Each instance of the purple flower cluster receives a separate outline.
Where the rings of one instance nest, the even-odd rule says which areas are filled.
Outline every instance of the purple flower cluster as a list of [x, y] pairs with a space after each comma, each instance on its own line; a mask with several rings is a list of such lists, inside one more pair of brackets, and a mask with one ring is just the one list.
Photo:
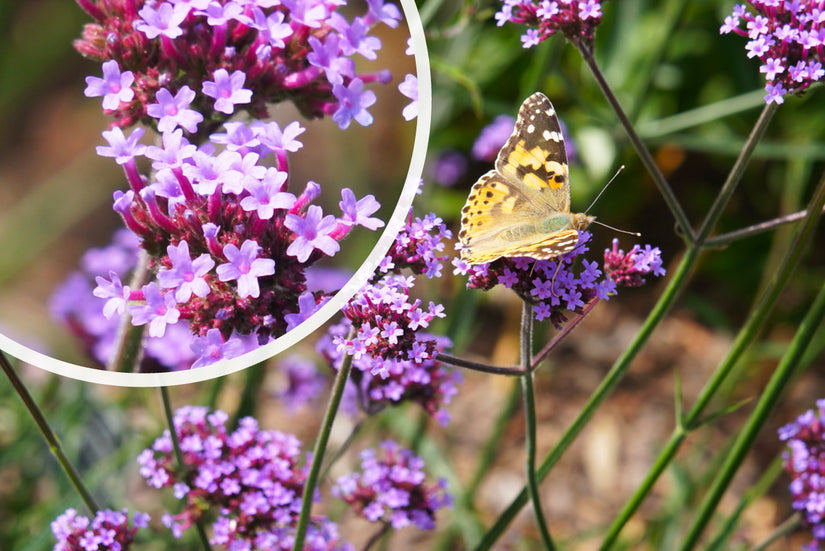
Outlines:
[[[123, 307], [124, 296], [113, 296], [104, 302], [92, 297], [96, 279], [100, 282], [125, 280], [136, 265], [140, 242], [134, 233], [122, 228], [114, 234], [112, 242], [105, 247], [89, 249], [81, 258], [81, 269], [71, 274], [52, 295], [50, 307], [53, 316], [61, 321], [84, 346], [87, 352], [103, 366], [111, 359], [118, 332], [118, 320], [111, 316]], [[182, 320], [176, 324], [168, 326], [162, 337], [147, 336], [144, 340], [144, 352], [139, 371], [148, 372], [188, 369], [194, 365], [204, 365], [213, 361], [214, 351], [206, 344], [217, 339], [222, 350], [222, 357], [234, 357], [257, 346], [254, 339], [235, 335], [225, 343], [216, 328], [209, 331], [205, 337], [192, 338], [192, 333], [186, 321]]]
[[726, 17], [720, 29], [720, 34], [735, 33], [749, 39], [745, 47], [748, 58], [756, 57], [761, 61], [760, 72], [765, 74], [767, 94], [764, 99], [768, 103], [774, 102], [780, 104], [784, 102], [783, 95], [790, 93], [800, 93], [825, 76], [823, 65], [823, 48], [825, 40], [825, 7], [818, 0], [755, 0], [749, 3], [754, 13], [744, 4], [735, 5], [732, 14]]
[[795, 421], [780, 428], [778, 432], [780, 440], [786, 442], [787, 448], [783, 453], [784, 469], [792, 477], [789, 489], [793, 498], [792, 505], [795, 510], [800, 511], [803, 523], [811, 529], [814, 541], [805, 548], [814, 551], [821, 549], [821, 544], [825, 543], [825, 400], [821, 399], [817, 401], [815, 410], [809, 410], [798, 417]]
[[303, 114], [311, 119], [329, 114], [344, 129], [353, 119], [365, 126], [373, 120], [367, 109], [376, 101], [375, 94], [363, 86], [370, 82], [388, 83], [392, 76], [386, 70], [373, 74], [356, 74], [355, 55], [374, 61], [382, 45], [380, 39], [367, 33], [378, 23], [397, 28], [402, 14], [395, 5], [378, 0], [369, 0], [367, 13], [348, 21], [337, 9], [346, 2], [316, 0], [172, 1], [78, 0], [82, 8], [96, 21], [85, 26], [83, 36], [74, 45], [83, 56], [104, 62], [104, 78], [90, 78], [87, 95], [103, 97], [103, 108], [114, 115], [116, 126], [127, 127], [139, 121], [156, 126], [162, 132], [175, 121], [192, 134], [197, 123], [207, 121], [200, 130], [206, 135], [230, 116], [238, 105], [257, 118], [265, 118], [268, 104], [290, 99]]
[[358, 405], [368, 413], [374, 413], [388, 405], [411, 401], [419, 404], [444, 425], [449, 419], [444, 407], [456, 393], [456, 386], [460, 381], [460, 374], [433, 358], [451, 344], [448, 339], [423, 332], [435, 318], [444, 318], [444, 307], [431, 301], [425, 307], [420, 299], [411, 298], [410, 293], [416, 277], [400, 275], [402, 269], [432, 278], [441, 276], [442, 264], [448, 257], [440, 254], [452, 234], [438, 217], [431, 213], [421, 218], [412, 218], [398, 234], [393, 245], [378, 267], [386, 275], [365, 285], [342, 309], [346, 319], [331, 327], [328, 334], [318, 342], [318, 349], [335, 370], [345, 354], [353, 356], [353, 383]]
[[618, 285], [626, 287], [635, 287], [643, 285], [646, 281], [643, 276], [649, 274], [659, 277], [664, 276], [666, 272], [662, 266], [661, 251], [657, 248], [646, 244], [644, 250], [637, 244], [627, 253], [618, 248], [618, 238], [613, 238], [612, 249], [606, 249], [604, 255], [604, 268], [606, 275]]
[[[227, 415], [220, 411], [209, 413], [207, 408], [187, 406], [175, 411], [174, 424], [183, 457], [183, 467], [180, 472], [176, 466], [172, 441], [168, 430], [138, 457], [140, 473], [153, 488], [172, 487], [176, 498], [184, 501], [184, 511], [178, 515], [165, 514], [162, 520], [177, 538], [198, 519], [213, 518], [210, 544], [224, 546], [231, 550], [268, 549], [291, 549], [307, 472], [298, 440], [293, 436], [275, 431], [261, 430], [253, 418], [242, 418], [236, 430], [229, 434], [225, 426]], [[305, 549], [324, 551], [353, 548], [340, 540], [335, 524], [323, 517], [314, 517], [309, 530]]]
[[53, 549], [57, 551], [127, 551], [130, 547], [138, 528], [145, 528], [149, 521], [149, 515], [142, 513], [134, 513], [133, 518], [133, 527], [129, 529], [129, 512], [125, 509], [121, 512], [109, 510], [102, 510], [97, 512], [92, 520], [77, 513], [76, 509], [68, 509], [51, 523], [51, 530], [57, 542]]
[[496, 25], [501, 26], [508, 22], [526, 25], [528, 28], [521, 38], [524, 49], [537, 45], [559, 31], [569, 40], [591, 48], [594, 37], [595, 29], [601, 21], [602, 15], [601, 7], [603, 0], [503, 0], [502, 9], [495, 14]]
[[[345, 397], [352, 410], [359, 408], [369, 414], [374, 414], [386, 407], [411, 402], [419, 405], [442, 425], [446, 425], [450, 418], [445, 408], [457, 393], [457, 386], [462, 380], [460, 372], [434, 359], [425, 359], [419, 362], [401, 357], [385, 359], [364, 354], [352, 360], [353, 369]], [[331, 327], [328, 334], [319, 340], [317, 348], [333, 369], [337, 369], [344, 354], [343, 350], [355, 343], [346, 338], [351, 322], [345, 321]], [[447, 337], [423, 334], [417, 336], [429, 348], [434, 356], [452, 344]]]
[[356, 472], [339, 478], [333, 489], [333, 494], [347, 502], [357, 514], [372, 522], [384, 521], [389, 523], [394, 530], [413, 524], [421, 529], [430, 530], [435, 527], [435, 513], [440, 508], [451, 505], [451, 501], [445, 490], [447, 482], [443, 479], [434, 485], [426, 485], [426, 476], [423, 470], [424, 462], [410, 451], [402, 449], [395, 442], [387, 441], [381, 444], [381, 455], [371, 448], [362, 452], [361, 473]]
[[582, 260], [581, 268], [576, 268], [574, 264], [578, 256], [589, 250], [586, 244], [591, 240], [591, 233], [581, 230], [577, 247], [554, 260], [536, 260], [526, 257], [497, 259], [491, 263], [469, 266], [457, 257], [453, 259], [454, 274], [469, 274], [468, 288], [487, 290], [499, 284], [511, 289], [523, 300], [533, 305], [536, 320], [549, 319], [558, 330], [566, 322], [565, 311], [579, 312], [595, 298], [607, 300], [616, 292], [617, 285], [636, 286], [644, 282], [643, 275], [664, 276], [660, 250], [647, 245], [643, 251], [637, 245], [627, 254], [617, 248], [619, 242], [614, 239], [613, 248], [605, 251], [604, 262], [604, 275], [597, 262]]
[[413, 218], [411, 213], [407, 224], [400, 230], [387, 254], [379, 264], [378, 269], [379, 273], [399, 273], [406, 268], [416, 275], [425, 275], [429, 278], [441, 277], [442, 263], [447, 260], [448, 256], [440, 254], [446, 247], [446, 240], [452, 239], [452, 232], [448, 229], [441, 219], [433, 213], [429, 213], [422, 218]]

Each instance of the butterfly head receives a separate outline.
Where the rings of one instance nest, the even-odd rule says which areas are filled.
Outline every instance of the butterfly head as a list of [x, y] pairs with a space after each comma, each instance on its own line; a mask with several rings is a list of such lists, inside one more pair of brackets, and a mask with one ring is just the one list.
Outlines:
[[571, 225], [573, 229], [580, 231], [584, 230], [592, 223], [596, 220], [596, 216], [592, 216], [581, 213], [571, 213]]

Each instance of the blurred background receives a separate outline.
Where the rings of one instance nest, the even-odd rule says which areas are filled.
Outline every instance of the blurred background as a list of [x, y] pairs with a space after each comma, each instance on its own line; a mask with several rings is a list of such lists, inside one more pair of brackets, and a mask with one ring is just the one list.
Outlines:
[[[100, 70], [70, 49], [86, 18], [71, 2], [0, 3], [0, 325], [0, 332], [73, 361], [82, 361], [78, 348], [47, 313], [48, 296], [89, 246], [101, 246], [120, 223], [110, 208], [111, 192], [125, 184], [114, 163], [93, 155], [106, 121], [96, 100], [83, 97], [84, 76]], [[500, 114], [515, 115], [522, 100], [538, 89], [549, 96], [567, 129], [578, 159], [571, 164], [573, 211], [583, 211], [621, 165], [627, 167], [589, 212], [607, 224], [643, 234], [641, 241], [661, 248], [668, 270], [675, 266], [683, 249], [671, 216], [578, 53], [559, 36], [528, 50], [521, 49], [521, 28], [493, 23], [499, 2], [426, 0], [418, 2], [426, 33], [433, 79], [433, 121], [424, 189], [414, 206], [417, 214], [435, 211], [457, 233], [459, 212], [474, 181], [492, 166], [469, 155], [480, 130]], [[792, 226], [706, 252], [684, 294], [632, 365], [632, 369], [541, 486], [552, 532], [566, 549], [596, 550], [604, 530], [637, 486], [673, 429], [676, 378], [688, 408], [725, 353], [789, 244]], [[700, 224], [765, 103], [758, 61], [746, 59], [744, 38], [718, 33], [734, 2], [625, 0], [604, 3], [604, 19], [596, 34], [596, 59], [696, 227]], [[524, 426], [512, 380], [469, 372], [449, 410], [453, 421], [443, 429], [409, 406], [367, 419], [364, 440], [416, 438], [431, 471], [450, 480], [452, 489], [467, 484], [497, 414], [509, 407], [514, 412], [492, 467], [481, 484], [472, 508], [441, 513], [435, 535], [407, 528], [392, 538], [391, 549], [464, 549], [479, 538], [523, 486]], [[763, 329], [709, 411], [742, 404], [691, 435], [676, 460], [624, 532], [626, 549], [666, 550], [676, 546], [710, 482], [825, 276], [824, 233], [820, 226], [809, 251]], [[156, 512], [163, 506], [137, 475], [133, 458], [163, 430], [162, 414], [154, 391], [93, 387], [20, 365], [24, 377], [89, 484], [109, 506]], [[718, 227], [718, 234], [803, 209], [825, 166], [825, 99], [819, 84], [802, 97], [788, 97], [774, 118]], [[537, 375], [540, 458], [551, 449], [636, 332], [664, 287], [660, 279], [604, 302], [556, 349]], [[0, 386], [0, 549], [49, 550], [48, 521], [78, 502], [9, 385]], [[306, 177], [378, 195], [384, 219], [407, 168], [414, 127], [399, 118], [406, 99], [397, 94], [398, 75], [372, 109], [376, 126], [340, 132], [334, 124], [307, 123], [305, 146], [293, 159], [308, 166]], [[716, 528], [741, 507], [741, 518], [726, 549], [750, 549], [792, 513], [775, 431], [825, 396], [825, 332], [820, 328], [795, 378], [722, 503]], [[517, 361], [520, 303], [508, 290], [468, 291], [446, 265], [443, 278], [416, 285], [423, 300], [442, 300], [449, 316], [432, 330], [452, 337], [454, 354], [508, 366]], [[293, 431], [308, 447], [317, 433], [319, 404], [292, 414], [278, 398], [284, 380], [278, 357], [267, 365], [211, 382], [172, 389], [174, 405], [209, 404], [233, 412], [254, 413], [264, 427]], [[499, 549], [537, 549], [533, 512], [525, 508], [502, 540]], [[380, 57], [397, 75], [412, 71], [403, 37], [388, 33]], [[446, 152], [466, 158], [466, 169], [448, 186], [438, 184], [437, 160]], [[595, 226], [590, 258], [597, 259], [615, 237], [627, 251], [636, 240]], [[350, 517], [341, 532], [356, 543], [373, 532]], [[798, 532], [767, 549], [798, 549], [811, 536]], [[340, 416], [332, 443], [343, 443], [356, 421]], [[548, 324], [536, 327], [537, 347], [556, 333]], [[318, 361], [310, 338], [292, 351]], [[164, 549], [171, 541], [158, 540], [141, 548]], [[372, 236], [356, 246], [366, 255]]]

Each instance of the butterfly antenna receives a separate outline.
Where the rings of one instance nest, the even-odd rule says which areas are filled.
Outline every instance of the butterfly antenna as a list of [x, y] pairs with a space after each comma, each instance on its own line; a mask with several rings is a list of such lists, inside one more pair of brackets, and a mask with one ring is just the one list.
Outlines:
[[586, 209], [585, 213], [586, 215], [606, 190], [608, 187], [624, 169], [626, 167], [622, 164], [617, 171], [605, 185], [594, 200], [592, 202], [588, 208]]
[[638, 232], [634, 232], [620, 229], [603, 223], [597, 220], [594, 220], [593, 223], [604, 227], [620, 233], [631, 235], [638, 237], [642, 237], [642, 234]]

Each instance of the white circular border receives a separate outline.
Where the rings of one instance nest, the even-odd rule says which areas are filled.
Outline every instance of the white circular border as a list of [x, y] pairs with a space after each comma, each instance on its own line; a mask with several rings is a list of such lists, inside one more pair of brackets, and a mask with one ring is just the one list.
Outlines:
[[365, 261], [345, 285], [326, 304], [297, 327], [270, 343], [234, 359], [219, 362], [213, 365], [189, 370], [163, 373], [119, 373], [90, 368], [56, 359], [31, 349], [0, 333], [0, 349], [20, 360], [53, 373], [83, 381], [100, 384], [129, 387], [149, 387], [178, 385], [199, 382], [236, 372], [273, 357], [309, 335], [339, 311], [356, 292], [363, 287], [389, 249], [404, 224], [419, 186], [425, 160], [431, 122], [432, 101], [430, 68], [423, 28], [414, 0], [400, 0], [413, 45], [418, 85], [418, 113], [413, 151], [406, 179], [399, 199], [383, 233]]

